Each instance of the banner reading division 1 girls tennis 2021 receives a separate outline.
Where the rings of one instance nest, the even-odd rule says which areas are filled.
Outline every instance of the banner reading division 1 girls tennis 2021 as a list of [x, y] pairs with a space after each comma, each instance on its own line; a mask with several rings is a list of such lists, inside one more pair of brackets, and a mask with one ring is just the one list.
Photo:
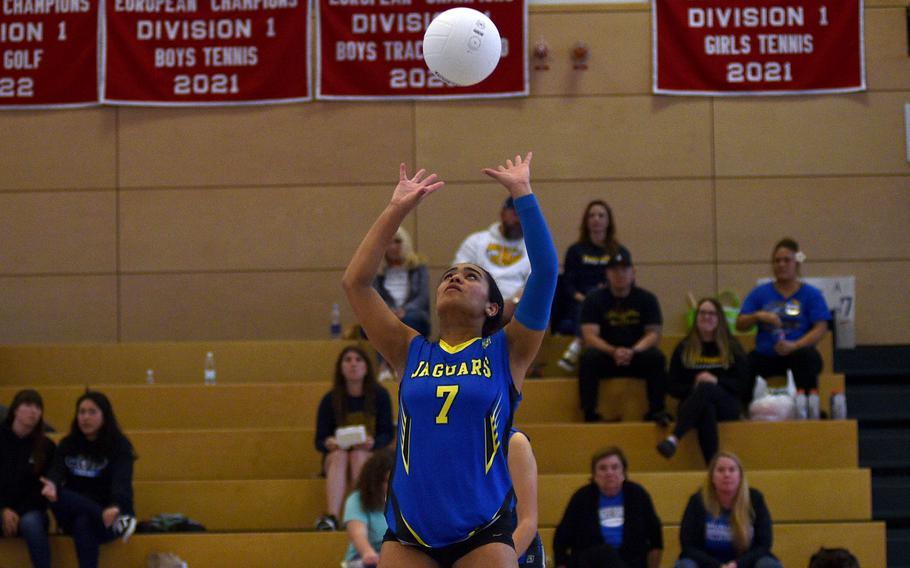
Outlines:
[[661, 94], [697, 95], [742, 95], [847, 92], [865, 90], [863, 43], [862, 0], [652, 0], [653, 92]]
[[98, 37], [97, 29], [98, 15], [98, 0], [3, 0], [0, 4], [0, 52], [3, 56], [0, 71], [0, 108], [33, 108], [89, 105], [98, 103], [97, 57]]
[[102, 102], [118, 104], [148, 104], [165, 106], [291, 102], [309, 99], [308, 0], [106, 0], [106, 23], [105, 78]]
[[[317, 76], [316, 99], [469, 98], [500, 97], [528, 95], [526, 36], [527, 9], [525, 0], [315, 0], [317, 7]], [[485, 13], [495, 24], [502, 38], [502, 56], [496, 68], [490, 76], [476, 85], [465, 87], [450, 86], [431, 74], [423, 59], [422, 42], [425, 31], [434, 16], [448, 9], [461, 6], [468, 7]]]

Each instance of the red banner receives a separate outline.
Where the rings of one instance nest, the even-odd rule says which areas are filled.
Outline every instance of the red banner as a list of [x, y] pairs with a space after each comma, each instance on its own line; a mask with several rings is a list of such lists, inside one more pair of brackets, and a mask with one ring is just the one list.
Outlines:
[[98, 103], [97, 57], [98, 41], [98, 0], [4, 0], [0, 5], [0, 51], [2, 55], [2, 68], [0, 72], [0, 108], [41, 108], [67, 106], [85, 106]]
[[[474, 0], [458, 0], [455, 4], [448, 0], [317, 0], [317, 76], [316, 97], [320, 99], [462, 98], [502, 97], [528, 95], [528, 86], [526, 29], [527, 25], [527, 9], [525, 0]], [[422, 56], [422, 40], [427, 27], [437, 13], [459, 6], [471, 7], [483, 12], [495, 23], [503, 42], [503, 55], [497, 67], [489, 77], [475, 85], [464, 87], [449, 86], [428, 70]]]
[[106, 20], [105, 81], [102, 99], [104, 103], [171, 106], [293, 102], [309, 99], [308, 0], [106, 0]]
[[753, 2], [738, 0], [652, 0], [653, 92], [660, 94], [693, 95], [757, 95], [847, 92], [865, 90], [862, 0], [765, 0]]

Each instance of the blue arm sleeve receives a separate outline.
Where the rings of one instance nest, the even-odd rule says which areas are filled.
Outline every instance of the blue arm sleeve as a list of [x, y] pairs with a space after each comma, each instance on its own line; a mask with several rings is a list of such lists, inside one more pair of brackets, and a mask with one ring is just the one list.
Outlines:
[[550, 313], [558, 276], [558, 259], [552, 237], [535, 196], [532, 194], [515, 199], [514, 204], [523, 229], [525, 243], [531, 266], [531, 272], [515, 314], [516, 319], [528, 328], [536, 331], [545, 330], [549, 323]]

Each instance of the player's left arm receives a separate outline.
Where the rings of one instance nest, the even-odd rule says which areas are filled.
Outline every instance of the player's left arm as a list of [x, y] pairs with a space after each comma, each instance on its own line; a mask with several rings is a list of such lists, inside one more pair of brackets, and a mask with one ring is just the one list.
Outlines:
[[513, 318], [504, 328], [508, 341], [511, 372], [516, 389], [521, 390], [524, 378], [538, 351], [549, 323], [550, 312], [558, 274], [558, 258], [551, 234], [536, 198], [531, 191], [530, 178], [530, 164], [532, 156], [530, 151], [524, 159], [519, 155], [494, 169], [488, 168], [482, 171], [496, 180], [508, 189], [523, 229], [525, 243], [531, 267], [531, 271], [520, 302]]

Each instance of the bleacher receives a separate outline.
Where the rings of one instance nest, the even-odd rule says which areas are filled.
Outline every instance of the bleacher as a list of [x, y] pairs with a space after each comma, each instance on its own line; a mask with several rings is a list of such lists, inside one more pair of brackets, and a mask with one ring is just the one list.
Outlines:
[[[329, 387], [334, 361], [345, 341], [273, 341], [0, 346], [0, 402], [8, 403], [16, 389], [35, 385], [44, 395], [46, 419], [62, 431], [68, 430], [77, 396], [87, 385], [107, 393], [139, 456], [135, 471], [136, 508], [139, 518], [180, 511], [208, 527], [205, 533], [137, 534], [126, 544], [116, 542], [102, 547], [102, 567], [143, 567], [148, 553], [172, 551], [193, 567], [337, 567], [347, 541], [343, 533], [318, 533], [311, 528], [324, 507], [324, 480], [318, 477], [321, 458], [313, 446], [316, 405]], [[540, 532], [549, 551], [554, 528], [571, 493], [587, 481], [591, 453], [611, 443], [622, 446], [630, 459], [629, 477], [647, 487], [664, 524], [665, 550], [662, 566], [671, 566], [679, 552], [678, 527], [686, 501], [704, 480], [704, 467], [694, 436], [685, 437], [672, 461], [663, 459], [654, 449], [666, 431], [639, 420], [644, 410], [643, 381], [623, 379], [602, 382], [602, 412], [622, 423], [581, 424], [576, 381], [554, 367], [567, 339], [549, 337], [539, 357], [545, 378], [527, 380], [517, 423], [531, 438], [539, 466]], [[864, 567], [885, 566], [885, 526], [871, 520], [870, 470], [858, 468], [857, 426], [855, 421], [755, 423], [739, 422], [720, 425], [721, 446], [741, 455], [752, 485], [764, 491], [774, 520], [775, 552], [786, 566], [802, 567], [819, 546], [845, 546], [855, 553]], [[0, 538], [0, 567], [29, 565], [24, 542]], [[71, 539], [57, 536], [51, 538], [56, 567], [76, 567]], [[822, 345], [827, 368], [820, 387], [823, 402], [832, 386], [842, 386], [844, 377], [830, 373], [831, 344]], [[202, 385], [205, 351], [215, 352], [218, 375], [216, 387]], [[666, 337], [661, 346], [668, 354], [679, 338]], [[144, 383], [148, 368], [155, 369], [155, 385]]]

